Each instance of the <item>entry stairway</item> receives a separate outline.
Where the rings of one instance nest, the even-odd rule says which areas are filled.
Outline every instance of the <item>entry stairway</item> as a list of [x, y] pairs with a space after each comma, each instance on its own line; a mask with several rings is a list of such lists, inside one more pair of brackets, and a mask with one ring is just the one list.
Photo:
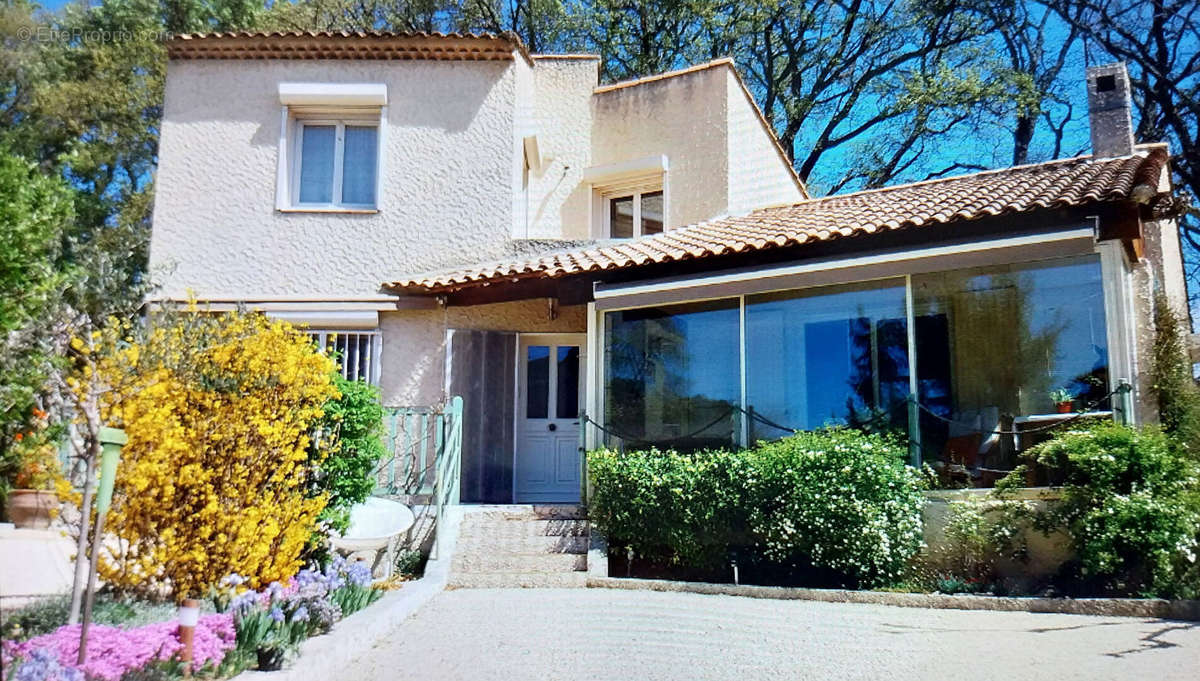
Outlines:
[[552, 588], [586, 586], [586, 576], [589, 527], [583, 509], [574, 505], [465, 506], [458, 537], [451, 559], [447, 588], [501, 588], [505, 587]]

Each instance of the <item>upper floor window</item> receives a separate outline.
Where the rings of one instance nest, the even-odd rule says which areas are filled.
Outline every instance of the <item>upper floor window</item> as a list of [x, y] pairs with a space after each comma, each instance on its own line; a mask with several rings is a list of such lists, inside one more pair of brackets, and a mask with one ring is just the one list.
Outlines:
[[669, 192], [667, 156], [658, 155], [590, 167], [584, 170], [584, 181], [590, 185], [592, 196], [592, 208], [591, 212], [592, 234], [599, 238], [627, 239], [662, 233], [670, 222], [668, 218]]
[[359, 120], [299, 120], [297, 126], [295, 164], [293, 170], [294, 206], [299, 207], [374, 209], [376, 205], [376, 195], [379, 143], [378, 122]]
[[626, 196], [608, 198], [608, 233], [611, 238], [631, 238], [663, 232], [664, 198], [662, 190], [637, 192]]
[[385, 84], [357, 83], [279, 83], [279, 99], [282, 106], [276, 190], [276, 208], [281, 211], [346, 212], [375, 212], [380, 204], [379, 190], [387, 115], [387, 93]]

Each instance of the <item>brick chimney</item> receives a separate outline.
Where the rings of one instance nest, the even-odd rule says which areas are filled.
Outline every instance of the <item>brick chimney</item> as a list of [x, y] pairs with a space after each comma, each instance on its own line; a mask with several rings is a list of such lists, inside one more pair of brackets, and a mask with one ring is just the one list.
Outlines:
[[1090, 67], [1086, 70], [1089, 115], [1093, 156], [1099, 158], [1127, 156], [1133, 152], [1133, 137], [1131, 115], [1131, 97], [1128, 73], [1123, 62]]

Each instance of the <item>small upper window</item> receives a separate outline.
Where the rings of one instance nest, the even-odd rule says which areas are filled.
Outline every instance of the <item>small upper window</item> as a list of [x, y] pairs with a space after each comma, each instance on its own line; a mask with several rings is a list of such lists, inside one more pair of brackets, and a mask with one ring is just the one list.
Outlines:
[[663, 191], [652, 191], [638, 192], [625, 196], [608, 198], [608, 233], [611, 238], [631, 238], [663, 232], [663, 216], [664, 212]]
[[295, 165], [293, 169], [294, 185], [293, 205], [302, 208], [329, 208], [374, 209], [376, 205], [379, 125], [372, 121], [304, 120], [297, 123]]

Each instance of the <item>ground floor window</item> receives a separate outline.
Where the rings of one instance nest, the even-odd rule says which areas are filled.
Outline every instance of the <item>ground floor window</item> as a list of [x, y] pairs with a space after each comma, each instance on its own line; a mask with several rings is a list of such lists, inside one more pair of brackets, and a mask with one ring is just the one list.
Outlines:
[[1106, 307], [1098, 254], [1037, 262], [926, 273], [869, 282], [758, 294], [705, 302], [614, 311], [604, 314], [604, 415], [610, 441], [692, 448], [777, 438], [793, 431], [839, 424], [891, 432], [908, 439], [916, 455], [951, 475], [976, 479], [1013, 468], [1017, 453], [1035, 439], [1007, 433], [1054, 420], [1067, 402], [1070, 410], [1107, 410], [1110, 385]]
[[349, 380], [361, 380], [374, 385], [379, 385], [382, 348], [382, 338], [379, 330], [342, 330], [332, 329], [310, 330], [308, 332], [319, 348], [333, 357], [343, 377]]

